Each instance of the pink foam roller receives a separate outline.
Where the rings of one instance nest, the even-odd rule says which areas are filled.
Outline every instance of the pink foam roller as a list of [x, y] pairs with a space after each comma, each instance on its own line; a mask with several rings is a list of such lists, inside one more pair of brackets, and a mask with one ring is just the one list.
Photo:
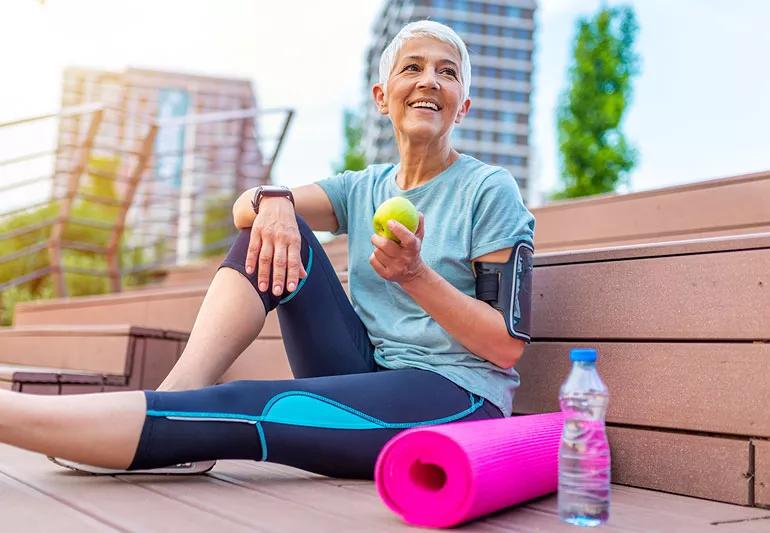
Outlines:
[[472, 519], [555, 491], [558, 483], [558, 450], [563, 424], [563, 416], [561, 412], [499, 419], [465, 422], [410, 429], [394, 437], [381, 451], [375, 469], [375, 480], [380, 496], [389, 508], [410, 524], [433, 527], [450, 527]]

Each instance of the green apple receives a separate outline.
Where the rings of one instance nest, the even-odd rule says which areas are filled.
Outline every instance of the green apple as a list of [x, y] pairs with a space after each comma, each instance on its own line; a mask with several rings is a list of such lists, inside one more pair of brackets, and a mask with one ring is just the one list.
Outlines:
[[395, 220], [414, 233], [419, 225], [419, 214], [415, 206], [407, 199], [403, 197], [397, 196], [384, 201], [377, 209], [374, 215], [373, 222], [374, 231], [378, 234], [396, 242], [400, 242], [398, 238], [391, 232], [387, 225], [389, 220]]

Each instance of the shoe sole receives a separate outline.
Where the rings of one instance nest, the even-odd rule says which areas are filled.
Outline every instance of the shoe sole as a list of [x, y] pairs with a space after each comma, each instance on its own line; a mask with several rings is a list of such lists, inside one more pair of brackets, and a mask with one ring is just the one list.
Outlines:
[[[136, 470], [125, 470], [109, 469], [88, 465], [76, 466], [76, 463], [71, 463], [49, 456], [47, 458], [56, 465], [76, 472], [94, 475], [132, 475], [136, 474], [167, 475], [188, 475], [203, 474], [211, 470], [217, 461], [209, 462], [202, 462], [184, 463], [176, 465], [154, 469]], [[201, 467], [205, 465], [205, 468]]]

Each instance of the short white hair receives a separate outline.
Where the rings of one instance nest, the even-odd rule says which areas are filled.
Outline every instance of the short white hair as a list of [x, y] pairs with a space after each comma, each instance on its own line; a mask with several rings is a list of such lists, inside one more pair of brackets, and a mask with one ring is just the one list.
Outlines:
[[428, 37], [453, 45], [457, 50], [461, 59], [461, 80], [464, 90], [464, 100], [470, 96], [471, 76], [471, 66], [468, 52], [464, 42], [451, 27], [432, 20], [420, 20], [405, 25], [387, 46], [381, 56], [379, 66], [379, 81], [385, 93], [387, 82], [393, 69], [399, 53], [407, 41], [415, 38]]

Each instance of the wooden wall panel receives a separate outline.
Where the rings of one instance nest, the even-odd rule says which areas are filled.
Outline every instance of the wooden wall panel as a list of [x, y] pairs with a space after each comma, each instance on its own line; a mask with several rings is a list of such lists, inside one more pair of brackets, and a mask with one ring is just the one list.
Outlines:
[[162, 382], [171, 370], [177, 359], [178, 345], [178, 341], [166, 339], [155, 339], [149, 338], [145, 339], [143, 356], [144, 360], [141, 381], [139, 386], [142, 390], [147, 389], [156, 389]]
[[767, 507], [770, 507], [770, 441], [766, 440], [753, 440], [755, 463], [754, 461], [755, 504]]
[[564, 249], [576, 246], [604, 246], [648, 238], [668, 240], [690, 238], [695, 234], [723, 232], [757, 232], [759, 227], [770, 225], [770, 172], [749, 175], [622, 195], [612, 195], [556, 203], [532, 210], [538, 223], [535, 237], [536, 250]]
[[[770, 405], [770, 344], [746, 343], [616, 343], [588, 342], [599, 352], [598, 369], [610, 392], [610, 399], [607, 420], [618, 423], [750, 436], [770, 436], [770, 417], [767, 413]], [[521, 383], [514, 400], [514, 411], [523, 414], [558, 410], [558, 390], [570, 370], [569, 349], [583, 344], [555, 343], [529, 344], [516, 367], [521, 376]]]
[[749, 441], [651, 430], [609, 427], [608, 432], [612, 456], [612, 482], [621, 484], [664, 491], [742, 505], [751, 505], [751, 484], [749, 452]]
[[0, 359], [3, 363], [66, 369], [122, 374], [124, 370], [128, 340], [128, 335], [105, 336], [84, 334], [80, 336], [70, 335], [49, 335], [45, 336], [27, 335], [14, 335], [15, 331], [11, 330], [0, 339]]
[[533, 337], [545, 340], [567, 339], [750, 340], [770, 339], [770, 313], [754, 311], [770, 309], [770, 249], [755, 250], [594, 263], [535, 267], [533, 281]]
[[292, 379], [292, 374], [288, 362], [282, 340], [278, 339], [258, 339], [253, 342], [222, 376], [220, 382], [227, 382], [246, 379], [251, 380], [284, 379]]

